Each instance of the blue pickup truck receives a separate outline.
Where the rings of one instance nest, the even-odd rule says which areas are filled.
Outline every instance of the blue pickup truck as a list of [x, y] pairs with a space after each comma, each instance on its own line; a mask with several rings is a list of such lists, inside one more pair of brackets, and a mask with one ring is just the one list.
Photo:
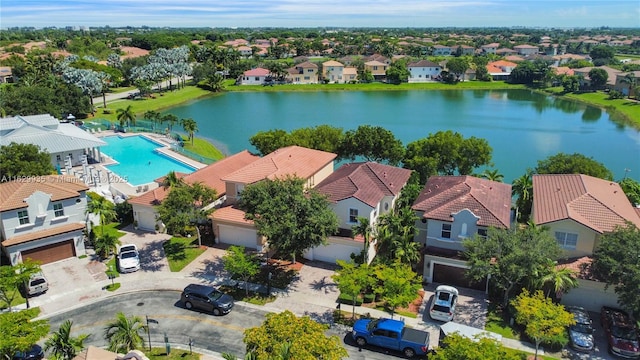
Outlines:
[[424, 331], [406, 327], [403, 321], [382, 318], [373, 320], [369, 319], [362, 319], [357, 321], [354, 325], [352, 333], [352, 337], [358, 346], [362, 347], [368, 344], [403, 352], [406, 357], [422, 356], [427, 354], [429, 343], [429, 333]]

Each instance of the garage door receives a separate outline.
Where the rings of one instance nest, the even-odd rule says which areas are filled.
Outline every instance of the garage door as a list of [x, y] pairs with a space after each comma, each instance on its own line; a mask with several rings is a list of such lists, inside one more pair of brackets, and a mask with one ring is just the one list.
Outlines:
[[342, 260], [349, 261], [351, 253], [359, 254], [362, 248], [338, 244], [330, 244], [322, 247], [322, 245], [312, 249], [313, 260], [321, 261], [330, 263], [335, 264], [337, 259]]
[[434, 263], [433, 278], [433, 282], [467, 288], [470, 288], [478, 290], [485, 291], [486, 287], [486, 281], [478, 282], [473, 282], [465, 276], [466, 269], [458, 267], [451, 266]]
[[24, 259], [29, 258], [33, 260], [39, 261], [43, 264], [45, 264], [75, 256], [75, 248], [72, 239], [66, 241], [41, 247], [22, 251], [22, 258]]
[[250, 229], [228, 226], [223, 225], [219, 225], [219, 241], [222, 243], [240, 246], [244, 246], [246, 248], [257, 249], [257, 231], [254, 229]]

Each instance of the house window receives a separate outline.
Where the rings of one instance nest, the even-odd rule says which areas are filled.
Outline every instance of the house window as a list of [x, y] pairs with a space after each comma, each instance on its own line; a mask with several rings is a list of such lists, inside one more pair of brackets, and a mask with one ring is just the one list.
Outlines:
[[29, 224], [29, 218], [28, 211], [26, 210], [21, 210], [23, 211], [18, 211], [18, 217], [20, 225]]
[[310, 77], [309, 76], [305, 76], [304, 79], [305, 80], [309, 81], [310, 79]]
[[451, 224], [442, 224], [442, 228], [441, 235], [442, 238], [450, 239], [451, 237]]
[[488, 237], [487, 236], [487, 229], [478, 229], [477, 232], [478, 235], [484, 238]]
[[576, 249], [578, 235], [574, 233], [572, 233], [556, 231], [555, 236], [556, 240], [561, 247], [565, 249]]
[[59, 161], [57, 162], [61, 161], [61, 157], [58, 153], [58, 155], [56, 155], [56, 161]]
[[53, 205], [54, 213], [55, 217], [60, 217], [64, 216], [64, 212], [63, 205], [62, 203], [56, 203]]
[[349, 209], [349, 222], [352, 223], [357, 223], [358, 221], [358, 209]]

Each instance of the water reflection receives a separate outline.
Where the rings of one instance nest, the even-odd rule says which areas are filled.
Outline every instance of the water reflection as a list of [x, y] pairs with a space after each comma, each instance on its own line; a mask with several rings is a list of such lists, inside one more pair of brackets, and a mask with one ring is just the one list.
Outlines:
[[582, 115], [582, 120], [585, 122], [594, 122], [598, 120], [602, 117], [602, 110], [601, 108], [591, 107], [586, 107]]
[[460, 90], [445, 90], [440, 92], [443, 98], [444, 98], [450, 101], [456, 102], [460, 102], [464, 100], [464, 92]]
[[571, 114], [577, 113], [584, 108], [584, 105], [574, 101], [569, 101], [562, 99], [556, 98], [553, 105], [558, 109], [564, 113]]

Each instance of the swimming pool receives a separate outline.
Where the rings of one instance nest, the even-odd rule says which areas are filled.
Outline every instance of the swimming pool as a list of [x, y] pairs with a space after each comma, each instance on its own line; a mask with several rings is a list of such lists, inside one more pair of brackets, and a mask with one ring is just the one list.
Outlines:
[[156, 179], [166, 175], [171, 171], [186, 173], [193, 173], [196, 169], [156, 151], [157, 148], [163, 147], [163, 145], [155, 142], [143, 136], [137, 136], [124, 137], [116, 136], [110, 136], [102, 138], [108, 145], [101, 147], [101, 152], [107, 155], [119, 163], [106, 166], [109, 170], [120, 176], [132, 185], [136, 186], [152, 182]]

